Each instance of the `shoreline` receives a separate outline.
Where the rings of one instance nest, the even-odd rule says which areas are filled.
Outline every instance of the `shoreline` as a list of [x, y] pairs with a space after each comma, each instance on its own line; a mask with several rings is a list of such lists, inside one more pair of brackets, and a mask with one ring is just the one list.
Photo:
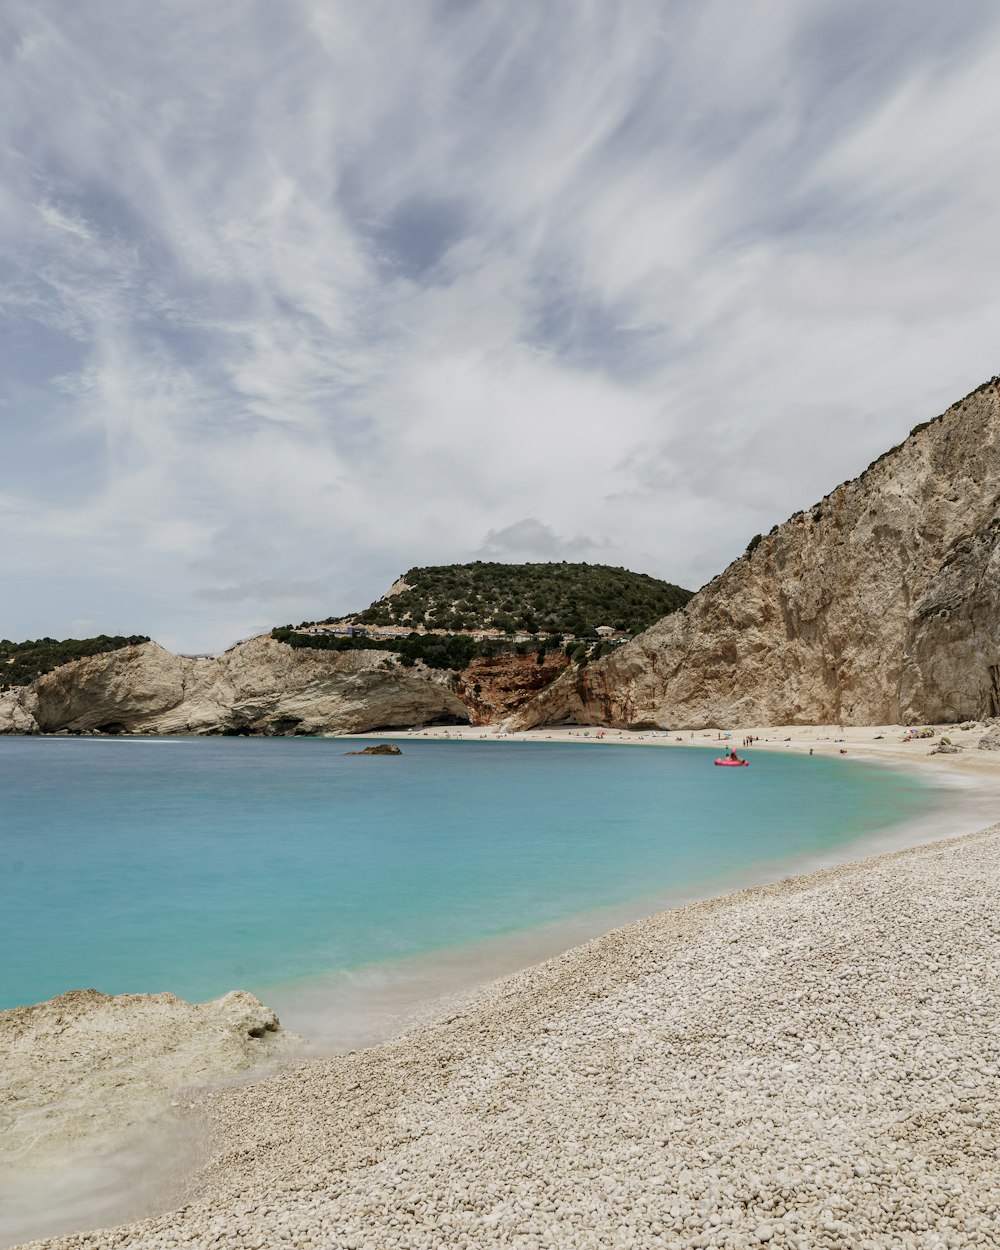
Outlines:
[[954, 787], [955, 805], [941, 800], [931, 814], [872, 828], [842, 843], [764, 860], [670, 890], [663, 889], [469, 941], [404, 956], [252, 987], [254, 993], [275, 1010], [287, 1026], [305, 1038], [317, 1056], [329, 1056], [388, 1042], [475, 994], [483, 986], [559, 956], [615, 930], [665, 912], [836, 867], [979, 832], [1000, 819], [1000, 769], [968, 775], [950, 768], [936, 769], [929, 777], [915, 758], [896, 760], [881, 757], [851, 760], [883, 768], [902, 767], [940, 791]]
[[[978, 750], [978, 740], [1000, 731], [978, 721], [968, 730], [956, 725], [935, 725], [933, 738], [903, 741], [909, 727], [898, 724], [863, 726], [818, 725], [762, 726], [748, 724], [730, 728], [711, 728], [699, 730], [615, 729], [599, 725], [560, 725], [508, 732], [497, 726], [442, 725], [322, 736], [347, 740], [365, 739], [518, 742], [580, 743], [594, 747], [624, 745], [664, 748], [734, 748], [751, 761], [754, 751], [781, 751], [897, 763], [917, 764], [936, 772], [1000, 777], [1000, 751]], [[944, 736], [962, 749], [956, 754], [930, 754]], [[743, 748], [742, 739], [753, 736], [753, 746]]]
[[[477, 961], [467, 984], [455, 988], [454, 981], [438, 988], [438, 992], [419, 997], [413, 1010], [398, 1021], [407, 1030], [400, 1035], [398, 1027], [381, 1033], [379, 1041], [372, 1049], [361, 1051], [360, 1056], [377, 1056], [389, 1049], [405, 1067], [407, 1053], [413, 1061], [428, 1033], [436, 1036], [456, 1020], [486, 1009], [485, 1004], [496, 1001], [497, 994], [506, 995], [504, 1013], [517, 1015], [517, 994], [524, 990], [530, 997], [535, 979], [546, 979], [552, 966], [583, 959], [591, 948], [621, 941], [629, 942], [632, 933], [687, 922], [691, 916], [711, 915], [747, 900], [760, 901], [789, 889], [807, 889], [843, 873], [865, 872], [870, 866], [893, 860], [900, 856], [917, 855], [954, 843], [953, 837], [946, 844], [939, 841], [945, 822], [953, 834], [956, 818], [939, 814], [935, 830], [927, 830], [915, 845], [911, 821], [908, 834], [895, 827], [890, 833], [891, 850], [884, 850], [873, 860], [869, 855], [878, 848], [868, 836], [848, 843], [840, 860], [809, 868], [803, 874], [778, 880], [770, 876], [755, 882], [739, 881], [733, 891], [668, 902], [669, 910], [660, 910], [639, 918], [633, 914], [615, 918], [608, 909], [600, 936], [595, 936], [593, 927], [578, 934], [572, 950], [555, 938], [555, 946], [541, 952], [529, 942], [521, 947], [522, 957], [517, 958], [514, 966], [502, 964], [484, 980], [482, 963]], [[966, 791], [970, 788], [981, 791], [985, 803], [991, 804], [994, 796], [986, 793], [993, 778], [1000, 778], [1000, 759], [987, 751], [975, 753], [985, 759], [972, 768], [956, 768], [961, 756], [927, 756], [928, 743], [915, 743], [864, 750], [865, 743], [860, 741], [847, 758], [866, 759], [882, 765], [930, 766], [930, 774], [921, 766], [918, 771], [928, 780], [943, 782], [949, 779]], [[271, 1084], [266, 1075], [250, 1073], [248, 1083], [239, 1085], [242, 1093], [204, 1091], [194, 1099], [191, 1108], [193, 1117], [215, 1117], [217, 1107], [229, 1097], [254, 1097], [249, 1091]], [[542, 730], [523, 735], [496, 735], [502, 741], [580, 741], [587, 727], [575, 727], [564, 730], [557, 738]], [[291, 1071], [307, 1074], [329, 1064], [352, 1064], [359, 1061], [356, 1054], [331, 1059], [308, 1058], [302, 1067], [297, 1061]], [[96, 1247], [113, 1244], [94, 1235], [83, 1234], [46, 1243], [55, 1246]], [[220, 1167], [216, 1162], [190, 1180], [187, 1192], [214, 1185]], [[826, 751], [839, 750], [840, 745], [821, 737], [807, 738], [800, 728], [800, 739], [792, 749], [802, 750], [811, 742], [814, 748], [822, 741]], [[633, 733], [624, 738], [624, 744], [659, 745], [662, 739], [651, 739], [650, 731]], [[419, 736], [456, 740], [455, 728], [449, 727], [438, 731], [422, 731]], [[694, 738], [693, 745], [718, 748], [720, 742], [707, 731]], [[393, 734], [352, 735], [347, 741], [362, 736], [370, 738], [400, 738], [415, 736], [404, 731]], [[977, 833], [965, 833], [959, 841], [986, 837], [992, 831], [981, 828]], [[757, 749], [784, 749], [784, 740], [776, 742], [761, 742]], [[480, 739], [482, 731], [466, 729], [462, 737]], [[595, 746], [618, 742], [609, 734], [607, 739], [593, 741]], [[371, 1039], [358, 1038], [359, 1044], [371, 1046]], [[907, 843], [899, 849], [898, 842], [901, 832]], [[985, 823], [996, 817], [996, 803]], [[663, 745], [692, 745], [690, 737], [684, 744], [672, 742]], [[386, 1245], [407, 1245], [412, 1243], [388, 1241]], [[262, 990], [263, 999], [273, 1005], [266, 992]], [[823, 730], [811, 729], [808, 733], [821, 735]], [[783, 862], [780, 868], [787, 872], [789, 865]], [[358, 1246], [367, 1246], [367, 1242], [359, 1239]], [[487, 1241], [487, 1245], [508, 1243]], [[445, 1241], [427, 1244], [452, 1244]], [[873, 733], [867, 730], [854, 733]], [[148, 1244], [162, 1244], [159, 1240]]]
[[[1000, 825], [986, 830], [735, 892], [649, 917], [481, 989], [452, 1015], [373, 1049], [315, 1062], [196, 1100], [216, 1128], [216, 1156], [194, 1183], [198, 1196], [183, 1209], [129, 1226], [128, 1245], [158, 1247], [180, 1240], [250, 1247], [257, 1240], [381, 1247], [464, 1245], [806, 1246], [883, 1245], [890, 1229], [914, 1247], [934, 1246], [936, 1230], [967, 1245], [995, 1243], [1000, 1177], [993, 1141], [998, 1047], [995, 1028], [998, 970], [989, 953], [999, 926], [993, 899], [1000, 880]], [[53, 1250], [110, 1247], [123, 1239], [119, 1230], [40, 1242]]]

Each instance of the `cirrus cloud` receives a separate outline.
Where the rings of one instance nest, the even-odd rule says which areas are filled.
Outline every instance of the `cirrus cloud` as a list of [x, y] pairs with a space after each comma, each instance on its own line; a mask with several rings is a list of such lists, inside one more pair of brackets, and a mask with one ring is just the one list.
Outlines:
[[274, 623], [364, 607], [406, 566], [472, 558], [596, 558], [698, 586], [744, 547], [747, 537], [806, 505], [997, 368], [1000, 153], [995, 81], [1000, 68], [1000, 16], [982, 0], [952, 10], [934, 3], [669, 3], [390, 3], [384, 0], [130, 7], [99, 0], [78, 11], [53, 0], [10, 0], [0, 19], [0, 357], [3, 635], [70, 633], [82, 619], [107, 632], [144, 630], [183, 650], [209, 649]]

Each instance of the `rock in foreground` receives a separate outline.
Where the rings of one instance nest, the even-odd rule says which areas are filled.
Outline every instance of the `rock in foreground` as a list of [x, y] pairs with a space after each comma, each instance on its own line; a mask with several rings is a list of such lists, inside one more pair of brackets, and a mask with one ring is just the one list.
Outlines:
[[94, 990], [76, 990], [39, 1004], [0, 1012], [0, 1165], [35, 1165], [54, 1159], [78, 1157], [162, 1112], [173, 1092], [246, 1070], [275, 1055], [293, 1050], [298, 1039], [282, 1030], [276, 1015], [246, 991], [234, 991], [219, 999], [195, 1006], [167, 993], [107, 995]]

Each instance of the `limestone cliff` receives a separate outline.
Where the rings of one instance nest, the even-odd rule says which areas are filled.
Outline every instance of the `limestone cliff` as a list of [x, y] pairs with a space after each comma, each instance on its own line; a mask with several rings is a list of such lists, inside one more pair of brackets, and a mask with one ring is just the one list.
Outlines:
[[34, 703], [33, 693], [28, 686], [0, 692], [0, 734], [32, 734], [38, 732], [38, 725], [32, 714]]
[[704, 725], [948, 721], [1000, 712], [1000, 381], [996, 377], [932, 421], [917, 427], [906, 441], [809, 510], [794, 515], [705, 586], [682, 611], [664, 619], [604, 660], [567, 673], [523, 708], [510, 724], [520, 727], [563, 720], [624, 726], [699, 727]]
[[289, 647], [265, 635], [241, 644], [213, 660], [179, 657], [152, 642], [92, 656], [57, 667], [28, 686], [0, 692], [0, 734], [87, 732], [179, 734], [271, 734], [354, 733], [419, 724], [467, 722], [484, 725], [510, 714], [560, 674], [567, 661], [562, 651], [548, 654], [540, 665], [534, 652], [475, 659], [461, 674], [417, 664], [407, 668], [386, 650], [331, 651]]
[[455, 691], [468, 707], [470, 724], [485, 725], [500, 721], [517, 710], [532, 697], [552, 683], [563, 671], [567, 663], [566, 654], [562, 650], [547, 653], [540, 664], [535, 654], [502, 653], [495, 656], [476, 658], [461, 673]]
[[55, 669], [29, 686], [0, 694], [0, 732], [17, 733], [100, 730], [106, 732], [153, 733], [349, 733], [427, 722], [468, 720], [468, 710], [454, 692], [454, 678], [449, 672], [401, 666], [383, 651], [329, 652], [290, 648], [265, 636], [240, 644], [213, 660], [178, 657], [152, 642], [86, 658]]

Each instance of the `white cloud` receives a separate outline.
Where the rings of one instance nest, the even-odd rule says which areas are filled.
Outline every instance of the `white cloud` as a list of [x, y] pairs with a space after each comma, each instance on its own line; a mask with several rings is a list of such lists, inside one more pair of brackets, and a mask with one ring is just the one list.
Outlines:
[[584, 535], [568, 538], [558, 535], [552, 527], [534, 517], [527, 517], [501, 529], [489, 530], [475, 554], [477, 559], [505, 562], [523, 562], [563, 560], [579, 561], [593, 556], [600, 551], [602, 544]]
[[40, 0], [7, 5], [0, 21], [0, 238], [4, 462], [0, 465], [5, 635], [57, 634], [83, 618], [106, 630], [147, 630], [187, 650], [213, 647], [272, 623], [364, 606], [407, 565], [468, 558], [478, 551], [607, 559], [696, 586], [744, 547], [749, 536], [812, 501], [996, 369], [1000, 126], [993, 84], [1000, 69], [1000, 17], [978, 0], [956, 13], [931, 3], [795, 5], [530, 4], [250, 3], [239, 11], [189, 1], [130, 13], [98, 0], [84, 11]]
[[37, 207], [38, 214], [46, 224], [53, 228], [75, 236], [89, 243], [92, 239], [92, 235], [84, 220], [80, 217], [67, 215], [54, 205], [41, 202]]

